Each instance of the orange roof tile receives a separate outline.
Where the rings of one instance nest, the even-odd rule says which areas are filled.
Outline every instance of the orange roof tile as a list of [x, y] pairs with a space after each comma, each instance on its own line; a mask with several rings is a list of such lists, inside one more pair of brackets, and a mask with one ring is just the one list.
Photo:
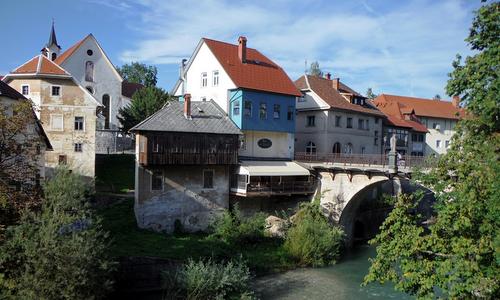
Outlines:
[[[332, 80], [316, 76], [308, 75], [304, 75], [295, 81], [295, 84], [298, 89], [310, 89], [315, 93], [332, 108], [334, 108], [353, 111], [361, 113], [370, 114], [383, 117], [384, 114], [375, 108], [371, 108], [367, 106], [363, 106], [351, 103], [339, 93], [339, 91], [334, 88]], [[347, 90], [347, 89], [357, 94], [357, 93], [345, 85], [343, 84], [344, 89]]]
[[393, 95], [381, 94], [373, 101], [376, 103], [390, 102], [399, 103], [401, 112], [408, 113], [414, 111], [416, 116], [440, 118], [451, 119], [457, 120], [464, 116], [465, 111], [463, 109], [455, 107], [451, 102], [438, 100]]
[[39, 75], [43, 74], [48, 75], [63, 75], [70, 76], [66, 71], [43, 55], [41, 54], [36, 56], [24, 64], [12, 71], [11, 74], [35, 74]]
[[241, 62], [238, 55], [238, 45], [231, 44], [204, 38], [203, 40], [209, 48], [237, 87], [282, 94], [297, 96], [302, 96], [283, 69], [257, 50], [252, 48], [247, 48], [247, 61], [244, 63]]
[[71, 47], [69, 48], [59, 56], [58, 56], [54, 62], [59, 65], [61, 64], [78, 49], [83, 43], [88, 36], [86, 36], [86, 37], [75, 44]]

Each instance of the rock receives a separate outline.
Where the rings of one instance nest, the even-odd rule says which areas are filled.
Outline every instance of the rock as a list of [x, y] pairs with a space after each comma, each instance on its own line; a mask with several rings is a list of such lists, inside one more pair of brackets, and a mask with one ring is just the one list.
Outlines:
[[272, 237], [277, 237], [282, 238], [285, 236], [286, 232], [287, 225], [287, 221], [278, 217], [272, 215], [266, 218], [266, 225], [265, 230], [268, 235]]

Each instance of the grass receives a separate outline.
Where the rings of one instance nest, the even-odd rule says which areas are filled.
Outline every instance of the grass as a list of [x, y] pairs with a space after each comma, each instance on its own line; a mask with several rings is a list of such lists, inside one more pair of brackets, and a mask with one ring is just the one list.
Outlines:
[[129, 191], [134, 189], [134, 178], [135, 174], [134, 165], [135, 158], [133, 154], [115, 154], [113, 155], [96, 155], [96, 189], [100, 192], [122, 193], [126, 193]]
[[109, 231], [113, 241], [110, 251], [112, 256], [118, 257], [123, 256], [146, 256], [164, 258], [182, 261], [186, 261], [190, 258], [204, 258], [211, 257], [218, 259], [236, 258], [241, 255], [247, 262], [250, 269], [258, 275], [261, 275], [288, 270], [297, 266], [287, 255], [280, 240], [269, 238], [258, 243], [235, 246], [230, 246], [222, 241], [208, 238], [206, 234], [168, 235], [138, 228], [136, 222], [133, 210], [133, 200], [123, 200], [125, 201], [98, 210], [98, 214], [103, 218], [103, 227]]

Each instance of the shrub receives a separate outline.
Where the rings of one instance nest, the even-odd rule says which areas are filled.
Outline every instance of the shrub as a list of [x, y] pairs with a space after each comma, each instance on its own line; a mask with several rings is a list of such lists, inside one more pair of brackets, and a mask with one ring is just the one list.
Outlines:
[[66, 169], [58, 169], [53, 179], [44, 186], [45, 198], [42, 204], [41, 211], [37, 213], [25, 213], [19, 225], [9, 228], [6, 242], [0, 249], [0, 269], [3, 273], [0, 282], [0, 290], [3, 290], [3, 296], [22, 299], [96, 299], [103, 298], [112, 285], [110, 274], [114, 268], [114, 263], [110, 261], [106, 254], [107, 241], [107, 234], [101, 228], [100, 221], [93, 216], [89, 206], [87, 197], [89, 189], [78, 175], [71, 173]]
[[339, 255], [343, 237], [343, 232], [339, 227], [330, 225], [321, 212], [318, 203], [309, 203], [302, 206], [294, 218], [293, 223], [287, 234], [284, 245], [284, 247], [288, 254], [302, 266], [322, 266], [335, 263], [336, 259]]
[[230, 244], [234, 244], [254, 242], [261, 240], [264, 236], [265, 223], [266, 215], [263, 213], [257, 213], [250, 217], [244, 217], [242, 213], [236, 205], [232, 211], [226, 211], [218, 218], [214, 222], [211, 227], [213, 232], [209, 237], [219, 239]]
[[251, 276], [248, 268], [240, 257], [240, 259], [223, 263], [217, 263], [211, 259], [196, 261], [191, 259], [177, 271], [172, 273], [164, 272], [163, 275], [165, 287], [167, 290], [167, 296], [180, 298], [193, 299], [249, 299], [253, 298], [249, 288]]

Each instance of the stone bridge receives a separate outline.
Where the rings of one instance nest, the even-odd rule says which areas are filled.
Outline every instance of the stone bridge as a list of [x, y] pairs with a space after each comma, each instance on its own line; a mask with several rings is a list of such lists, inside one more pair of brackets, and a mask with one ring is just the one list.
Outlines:
[[[365, 239], [372, 238], [391, 209], [387, 207], [376, 207], [377, 202], [383, 194], [394, 195], [402, 193], [413, 193], [418, 190], [423, 190], [425, 199], [418, 209], [428, 215], [430, 211], [430, 206], [433, 200], [433, 193], [429, 190], [410, 181], [412, 172], [415, 167], [426, 167], [428, 162], [421, 158], [404, 157], [405, 161], [398, 160], [395, 155], [386, 159], [382, 156], [358, 155], [329, 157], [334, 159], [327, 160], [328, 157], [317, 155], [316, 158], [302, 156], [296, 156], [296, 160], [302, 165], [310, 170], [318, 179], [318, 185], [315, 198], [319, 197], [322, 208], [328, 217], [342, 226], [346, 235], [346, 246], [351, 247], [356, 238]], [[369, 210], [362, 209], [370, 206]]]

